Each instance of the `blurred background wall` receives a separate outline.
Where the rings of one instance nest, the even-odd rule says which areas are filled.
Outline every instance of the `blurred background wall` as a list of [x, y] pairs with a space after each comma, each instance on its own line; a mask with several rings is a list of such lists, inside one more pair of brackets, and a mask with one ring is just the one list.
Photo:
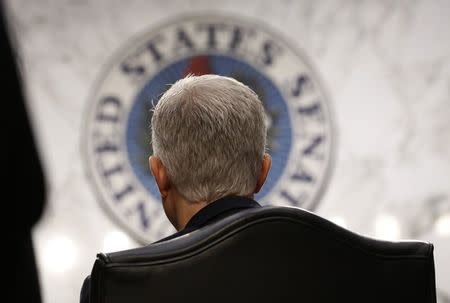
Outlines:
[[[6, 2], [12, 32], [15, 37], [26, 87], [27, 100], [49, 186], [47, 208], [33, 234], [44, 302], [77, 302], [82, 281], [89, 274], [97, 252], [132, 248], [143, 244], [105, 206], [93, 180], [85, 153], [86, 130], [93, 107], [93, 98], [107, 74], [108, 67], [114, 65], [118, 49], [125, 51], [157, 26], [184, 14], [234, 16], [242, 21], [256, 22], [288, 42], [292, 48], [299, 50], [320, 81], [320, 90], [328, 109], [326, 118], [332, 128], [328, 135], [333, 142], [332, 149], [323, 151], [330, 157], [330, 166], [326, 168], [328, 177], [319, 182], [321, 193], [314, 203], [303, 206], [355, 232], [383, 239], [421, 239], [435, 244], [436, 275], [440, 302], [450, 302], [450, 2], [446, 1], [128, 1], [37, 1], [11, 0]], [[156, 204], [153, 221], [166, 222]], [[172, 232], [166, 223], [160, 223], [164, 228], [158, 236]], [[276, 203], [290, 205], [288, 199]]]

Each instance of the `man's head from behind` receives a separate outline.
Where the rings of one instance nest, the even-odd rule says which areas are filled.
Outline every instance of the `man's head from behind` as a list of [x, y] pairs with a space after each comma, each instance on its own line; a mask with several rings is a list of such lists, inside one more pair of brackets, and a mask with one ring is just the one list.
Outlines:
[[269, 156], [265, 154], [266, 132], [264, 108], [257, 95], [247, 86], [231, 78], [214, 75], [192, 76], [179, 80], [166, 91], [155, 107], [152, 120], [152, 141], [154, 154], [150, 159], [150, 167], [160, 190], [165, 211], [173, 225], [181, 230], [193, 214], [208, 203], [227, 195], [250, 196], [259, 191], [263, 184], [270, 168], [271, 161]]

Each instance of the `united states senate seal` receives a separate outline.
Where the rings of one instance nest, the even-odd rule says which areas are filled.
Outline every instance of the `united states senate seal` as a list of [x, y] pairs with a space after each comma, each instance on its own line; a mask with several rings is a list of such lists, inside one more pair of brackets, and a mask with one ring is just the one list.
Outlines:
[[316, 207], [326, 186], [333, 159], [333, 130], [328, 98], [317, 73], [305, 55], [264, 25], [251, 22], [240, 18], [206, 14], [176, 18], [132, 38], [114, 55], [100, 76], [89, 99], [83, 134], [83, 145], [86, 168], [91, 182], [99, 200], [107, 211], [132, 237], [143, 243], [149, 243], [173, 231], [164, 214], [159, 194], [148, 167], [148, 158], [152, 153], [150, 126], [152, 108], [171, 83], [189, 74], [218, 74], [232, 77], [251, 87], [259, 96], [265, 106], [268, 129], [268, 150], [273, 160], [272, 168], [266, 183], [256, 199], [263, 204], [290, 205], [312, 210]]

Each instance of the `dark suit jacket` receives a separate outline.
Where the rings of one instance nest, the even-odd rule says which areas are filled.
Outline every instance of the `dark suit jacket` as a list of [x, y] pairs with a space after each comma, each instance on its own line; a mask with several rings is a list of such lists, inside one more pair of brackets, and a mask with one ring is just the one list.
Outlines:
[[[262, 207], [255, 201], [246, 197], [232, 196], [228, 196], [215, 201], [209, 204], [203, 208], [192, 217], [184, 229], [170, 236], [155, 242], [158, 243], [176, 238], [194, 231], [202, 227], [215, 222], [221, 219], [246, 209], [258, 207]], [[90, 275], [84, 281], [81, 291], [80, 298], [80, 303], [89, 303], [90, 287]]]

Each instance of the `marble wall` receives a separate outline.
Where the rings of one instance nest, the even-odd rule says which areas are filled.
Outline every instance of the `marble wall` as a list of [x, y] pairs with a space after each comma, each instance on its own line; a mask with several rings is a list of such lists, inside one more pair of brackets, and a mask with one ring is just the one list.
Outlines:
[[[376, 237], [397, 239], [414, 238], [433, 242], [435, 246], [436, 273], [441, 302], [450, 302], [450, 145], [450, 1], [270, 1], [180, 1], [131, 1], [9, 0], [7, 3], [12, 31], [16, 35], [23, 73], [26, 83], [29, 109], [32, 114], [49, 185], [48, 205], [41, 222], [35, 227], [34, 238], [43, 293], [44, 302], [77, 302], [82, 281], [89, 272], [97, 252], [138, 246], [110, 218], [99, 204], [86, 176], [81, 149], [81, 132], [85, 119], [88, 97], [101, 70], [116, 50], [135, 34], [178, 14], [203, 11], [225, 13], [262, 22], [275, 29], [308, 55], [321, 77], [330, 97], [337, 137], [335, 163], [328, 187], [316, 212], [359, 233]], [[57, 258], [63, 253], [64, 259]]]

